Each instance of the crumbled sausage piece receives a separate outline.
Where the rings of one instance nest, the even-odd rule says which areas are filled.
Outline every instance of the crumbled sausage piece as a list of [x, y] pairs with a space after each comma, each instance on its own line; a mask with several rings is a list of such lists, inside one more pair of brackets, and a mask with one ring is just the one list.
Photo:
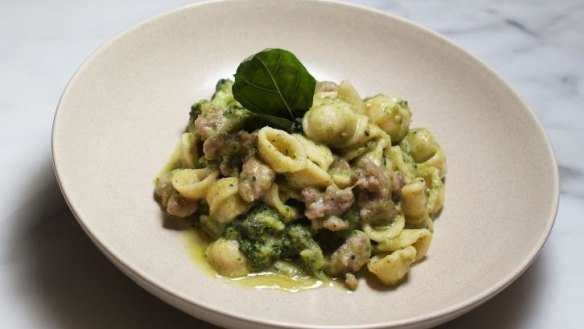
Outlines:
[[195, 213], [198, 207], [198, 202], [196, 201], [187, 199], [183, 197], [173, 188], [171, 180], [172, 176], [171, 171], [160, 176], [156, 182], [155, 191], [155, 195], [166, 212], [171, 215], [183, 218], [183, 217], [187, 217]]
[[329, 216], [328, 218], [323, 221], [323, 227], [329, 230], [334, 232], [346, 230], [349, 226], [347, 221], [337, 216]]
[[220, 158], [237, 156], [242, 158], [248, 155], [255, 153], [257, 142], [257, 133], [249, 133], [244, 131], [240, 131], [235, 134], [219, 134], [211, 137], [203, 142], [203, 151], [206, 160], [212, 161], [222, 159]]
[[347, 289], [354, 291], [358, 288], [358, 283], [359, 283], [357, 279], [353, 273], [346, 273], [344, 282]]
[[257, 200], [265, 194], [275, 180], [275, 172], [267, 165], [255, 156], [249, 156], [244, 163], [240, 176], [239, 193], [242, 198], [243, 199], [248, 202], [253, 202]]
[[364, 232], [360, 231], [354, 231], [352, 235], [332, 254], [326, 268], [327, 273], [333, 276], [337, 276], [349, 272], [356, 272], [364, 266], [370, 259], [372, 249], [370, 240]]
[[199, 115], [194, 122], [195, 128], [196, 133], [200, 136], [202, 140], [207, 140], [214, 132], [221, 131], [226, 124], [227, 124], [228, 120], [223, 114], [223, 109], [218, 106], [213, 106], [210, 115], [205, 116]]
[[357, 202], [360, 218], [365, 222], [375, 225], [386, 225], [391, 223], [396, 213], [395, 205], [392, 199], [392, 182], [381, 167], [367, 159], [358, 162], [355, 172], [357, 180], [356, 185], [359, 191]]
[[175, 194], [170, 197], [168, 201], [166, 210], [168, 214], [182, 218], [187, 217], [193, 215], [196, 211], [198, 207], [198, 202], [193, 200], [186, 199], [178, 194]]
[[322, 218], [326, 216], [334, 215], [336, 216], [341, 215], [347, 211], [353, 204], [354, 200], [354, 196], [351, 188], [339, 189], [335, 185], [330, 185], [326, 190], [324, 194], [312, 187], [304, 188], [301, 193], [306, 206], [305, 215], [311, 220]]

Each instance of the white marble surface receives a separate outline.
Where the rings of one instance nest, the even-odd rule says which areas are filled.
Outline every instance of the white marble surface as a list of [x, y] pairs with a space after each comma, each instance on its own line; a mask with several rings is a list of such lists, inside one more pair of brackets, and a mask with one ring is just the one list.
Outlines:
[[[118, 33], [144, 19], [191, 2], [179, 0], [76, 1], [68, 0], [0, 0], [0, 172], [4, 172], [0, 192], [0, 328], [144, 328], [214, 327], [192, 318], [159, 301], [137, 286], [106, 260], [83, 233], [69, 211], [58, 188], [51, 165], [50, 139], [53, 114], [62, 91], [77, 67], [100, 45]], [[363, 0], [354, 2], [394, 13], [439, 31], [480, 57], [499, 72], [518, 90], [535, 111], [549, 134], [560, 166], [561, 182], [561, 201], [556, 224], [550, 238], [540, 256], [524, 275], [502, 293], [483, 306], [440, 328], [555, 328], [578, 329], [584, 325], [584, 259], [581, 254], [584, 250], [584, 60], [584, 1], [580, 0], [475, 0]]]

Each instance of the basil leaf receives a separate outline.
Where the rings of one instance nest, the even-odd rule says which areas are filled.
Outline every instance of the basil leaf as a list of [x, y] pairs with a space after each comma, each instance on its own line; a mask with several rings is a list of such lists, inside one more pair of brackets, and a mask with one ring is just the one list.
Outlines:
[[290, 130], [293, 125], [293, 121], [291, 121], [285, 118], [277, 117], [261, 113], [255, 113], [255, 116], [261, 120], [259, 121], [265, 121], [265, 123], [273, 127], [285, 130]]
[[312, 104], [316, 81], [294, 54], [286, 50], [280, 49], [266, 49], [245, 59], [238, 67], [235, 76], [235, 81], [232, 87], [234, 98], [246, 108], [254, 113], [266, 115], [273, 117], [286, 118], [291, 121], [298, 117], [302, 117]]

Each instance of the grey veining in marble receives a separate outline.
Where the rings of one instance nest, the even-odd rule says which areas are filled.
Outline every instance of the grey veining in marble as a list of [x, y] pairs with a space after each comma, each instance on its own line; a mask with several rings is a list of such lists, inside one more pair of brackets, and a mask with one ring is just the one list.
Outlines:
[[[52, 169], [50, 153], [50, 135], [54, 110], [64, 87], [78, 66], [102, 43], [135, 23], [164, 11], [190, 3], [182, 0], [73, 1], [69, 0], [0, 0], [0, 166], [4, 175], [0, 189], [0, 328], [174, 328], [181, 327], [214, 328], [173, 309], [141, 289], [123, 275], [97, 250], [72, 217], [60, 193]], [[511, 286], [486, 304], [441, 328], [555, 328], [578, 329], [584, 322], [584, 259], [581, 254], [584, 248], [584, 166], [584, 0], [519, 0], [515, 1], [489, 0], [356, 0], [351, 2], [383, 10], [409, 19], [442, 33], [481, 58], [503, 76], [533, 108], [549, 135], [557, 156], [561, 179], [561, 202], [556, 224], [549, 241], [534, 264]]]

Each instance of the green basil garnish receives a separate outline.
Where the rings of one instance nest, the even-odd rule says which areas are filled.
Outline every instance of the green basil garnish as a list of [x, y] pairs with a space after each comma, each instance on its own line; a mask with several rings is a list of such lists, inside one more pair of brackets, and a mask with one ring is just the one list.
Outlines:
[[278, 128], [290, 129], [294, 119], [302, 117], [312, 104], [316, 81], [294, 54], [286, 50], [280, 49], [266, 49], [245, 59], [238, 67], [235, 76], [235, 81], [232, 88], [234, 98], [246, 108]]

